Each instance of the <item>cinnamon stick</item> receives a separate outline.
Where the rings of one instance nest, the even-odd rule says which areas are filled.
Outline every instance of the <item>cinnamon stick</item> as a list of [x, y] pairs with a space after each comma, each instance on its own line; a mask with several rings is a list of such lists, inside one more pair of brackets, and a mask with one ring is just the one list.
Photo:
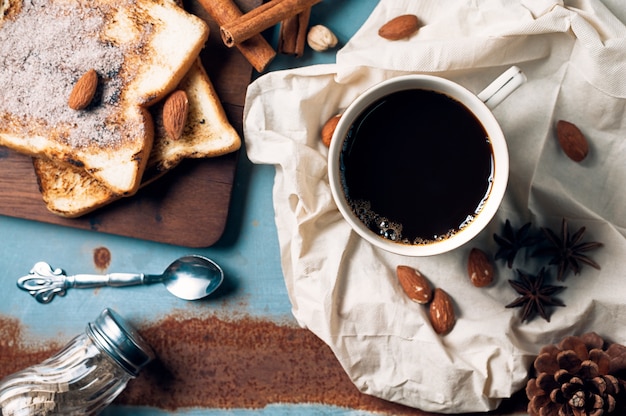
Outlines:
[[300, 58], [304, 53], [309, 22], [311, 12], [311, 8], [308, 8], [300, 13], [292, 17], [287, 18], [281, 22], [278, 43], [278, 52], [288, 55], [293, 55]]
[[[246, 59], [258, 72], [262, 72], [273, 59], [276, 55], [276, 51], [273, 48], [261, 34], [258, 34], [236, 45], [238, 49]], [[230, 22], [240, 18], [244, 15], [236, 4], [231, 0], [198, 0], [199, 3], [220, 27]]]
[[226, 46], [232, 47], [248, 39], [277, 24], [283, 20], [298, 14], [322, 0], [271, 0], [236, 19], [228, 23], [221, 26], [220, 30], [222, 38]]

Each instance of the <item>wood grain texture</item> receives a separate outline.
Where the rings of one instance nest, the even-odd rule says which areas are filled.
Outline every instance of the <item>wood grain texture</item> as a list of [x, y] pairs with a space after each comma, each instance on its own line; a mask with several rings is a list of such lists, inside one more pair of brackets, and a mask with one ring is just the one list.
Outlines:
[[[76, 228], [195, 248], [208, 247], [218, 241], [224, 230], [229, 209], [239, 152], [211, 159], [186, 160], [163, 178], [142, 189], [135, 196], [117, 201], [88, 215], [75, 219], [65, 219], [49, 212], [42, 200], [30, 158], [0, 146], [0, 215], [15, 217]], [[190, 0], [185, 5], [186, 9], [204, 19], [210, 25], [210, 37], [200, 56], [222, 102], [227, 115], [231, 123], [242, 137], [242, 120], [246, 89], [251, 79], [252, 67], [238, 51], [224, 46], [219, 36], [219, 28], [195, 0]], [[249, 10], [260, 4], [262, 0], [237, 0], [242, 10]]]

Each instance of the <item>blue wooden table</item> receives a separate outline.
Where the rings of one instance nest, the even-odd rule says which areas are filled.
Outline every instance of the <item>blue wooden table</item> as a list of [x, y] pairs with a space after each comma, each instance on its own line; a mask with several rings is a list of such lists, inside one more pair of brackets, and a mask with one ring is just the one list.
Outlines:
[[[272, 200], [274, 167], [250, 164], [243, 149], [240, 157], [227, 225], [224, 235], [214, 246], [202, 249], [192, 249], [7, 217], [0, 217], [0, 315], [3, 319], [0, 329], [0, 351], [48, 353], [83, 331], [87, 322], [95, 318], [103, 308], [112, 307], [147, 334], [162, 341], [169, 327], [162, 323], [175, 317], [178, 324], [171, 337], [194, 335], [187, 325], [215, 318], [220, 323], [232, 323], [239, 332], [253, 327], [260, 331], [267, 329], [269, 336], [294, 336], [301, 341], [288, 340], [284, 347], [312, 346], [323, 355], [319, 366], [329, 366], [329, 353], [302, 329], [298, 328], [290, 312], [291, 306], [281, 271]], [[353, 415], [381, 411], [393, 413], [425, 414], [359, 398], [359, 392], [349, 391], [349, 381], [337, 374], [341, 371], [338, 364], [330, 370], [329, 382], [339, 379], [349, 398], [313, 401], [327, 389], [330, 396], [333, 389], [324, 387], [300, 399], [288, 387], [274, 398], [267, 397], [268, 404], [248, 393], [256, 388], [252, 383], [243, 387], [248, 398], [224, 397], [221, 402], [213, 396], [226, 394], [216, 386], [221, 380], [205, 375], [191, 391], [183, 392], [176, 390], [176, 382], [151, 396], [138, 381], [129, 385], [130, 395], [124, 396], [106, 411], [104, 415], [129, 415], [294, 414], [329, 414]], [[199, 302], [187, 302], [175, 298], [160, 285], [119, 289], [111, 288], [74, 290], [48, 304], [40, 304], [16, 288], [16, 279], [27, 273], [36, 262], [43, 260], [70, 273], [131, 272], [160, 273], [174, 258], [191, 253], [209, 256], [223, 267], [226, 277], [224, 288], [209, 299]], [[377, 0], [334, 0], [321, 3], [313, 8], [311, 24], [325, 24], [335, 32], [341, 43], [345, 43], [365, 20], [376, 5]], [[317, 54], [308, 48], [303, 57], [297, 58], [280, 55], [273, 61], [268, 71], [335, 61], [335, 50]], [[247, 360], [236, 350], [251, 351], [250, 345], [236, 345], [248, 335], [234, 332], [214, 335], [235, 341], [226, 359]], [[189, 371], [197, 371], [197, 359], [188, 346], [187, 352], [174, 352], [174, 358], [187, 354]], [[110, 261], [105, 270], [100, 270], [94, 257], [99, 252], [110, 253]], [[314, 362], [305, 365], [295, 363], [292, 371], [318, 371]], [[207, 340], [207, 347], [198, 346], [202, 355], [210, 356], [226, 350], [212, 350]], [[306, 351], [289, 357], [293, 360], [307, 360]], [[172, 398], [164, 401], [157, 396], [171, 393]], [[276, 39], [277, 34], [269, 30], [267, 37]], [[257, 363], [254, 371], [259, 372], [262, 363]], [[163, 343], [161, 352], [169, 352]], [[239, 376], [241, 383], [246, 383], [245, 377]], [[280, 349], [279, 339], [273, 347]], [[230, 380], [234, 387], [238, 380]]]

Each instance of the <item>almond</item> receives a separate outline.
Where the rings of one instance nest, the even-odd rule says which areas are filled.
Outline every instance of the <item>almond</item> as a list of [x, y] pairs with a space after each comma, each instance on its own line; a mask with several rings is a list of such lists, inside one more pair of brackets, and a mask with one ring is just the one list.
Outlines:
[[434, 330], [437, 334], [444, 335], [451, 331], [456, 321], [454, 310], [454, 308], [451, 297], [442, 289], [436, 288], [433, 294], [433, 298], [429, 308], [429, 319]]
[[335, 130], [338, 123], [341, 117], [341, 114], [337, 114], [329, 119], [322, 128], [321, 135], [321, 139], [325, 146], [329, 147]]
[[166, 100], [163, 107], [163, 125], [168, 136], [173, 140], [181, 139], [187, 119], [189, 108], [188, 98], [186, 92], [182, 90], [176, 90]]
[[417, 270], [409, 266], [399, 265], [397, 268], [397, 277], [400, 284], [404, 291], [411, 300], [421, 304], [426, 304], [432, 299], [432, 290], [430, 285], [426, 278]]
[[379, 28], [378, 35], [389, 40], [398, 40], [409, 37], [418, 31], [419, 27], [419, 21], [416, 15], [409, 14], [401, 15], [389, 21]]
[[589, 149], [588, 143], [585, 137], [576, 125], [567, 121], [559, 120], [556, 127], [557, 138], [561, 147], [566, 155], [571, 159], [577, 162], [581, 162], [587, 156]]
[[493, 265], [486, 253], [478, 248], [473, 248], [470, 250], [467, 267], [469, 278], [473, 285], [477, 287], [485, 287], [492, 283], [494, 278], [494, 270]]
[[98, 86], [98, 77], [97, 73], [94, 69], [90, 69], [77, 81], [72, 90], [69, 97], [68, 102], [69, 107], [75, 110], [83, 110], [90, 104], [94, 97]]

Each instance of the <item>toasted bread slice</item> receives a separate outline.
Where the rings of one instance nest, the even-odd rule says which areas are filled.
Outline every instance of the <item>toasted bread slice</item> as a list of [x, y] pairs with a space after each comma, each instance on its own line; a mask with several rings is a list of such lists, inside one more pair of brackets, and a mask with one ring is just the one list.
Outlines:
[[[199, 59], [198, 59], [177, 88], [186, 91], [189, 101], [189, 113], [182, 137], [177, 140], [170, 139], [164, 129], [162, 119], [162, 103], [157, 104], [150, 109], [155, 121], [155, 140], [142, 183], [144, 185], [153, 181], [175, 167], [184, 158], [197, 158], [218, 156], [238, 150], [241, 145], [240, 137], [228, 120], [216, 92]], [[78, 217], [119, 199], [121, 195], [115, 193], [80, 168], [64, 166], [46, 159], [34, 158], [33, 163], [45, 204], [51, 212], [67, 217]]]
[[74, 218], [99, 208], [122, 197], [113, 192], [92, 176], [88, 174], [81, 168], [70, 166], [61, 166], [57, 163], [44, 158], [32, 157], [33, 165], [42, 196], [48, 210], [59, 215], [70, 218]]
[[[132, 194], [138, 189], [153, 142], [153, 123], [146, 108], [161, 99], [179, 83], [196, 59], [208, 36], [208, 27], [205, 22], [167, 0], [36, 0], [24, 2], [17, 0], [4, 0], [0, 17], [0, 58], [4, 66], [0, 76], [0, 144], [27, 154], [81, 167], [114, 193], [122, 195]], [[96, 96], [86, 110], [72, 110], [67, 103], [74, 84], [82, 75], [94, 68], [99, 78]]]
[[241, 140], [238, 134], [228, 120], [216, 91], [199, 59], [177, 88], [186, 91], [189, 102], [189, 113], [183, 135], [179, 140], [172, 140], [167, 134], [163, 125], [163, 101], [150, 109], [155, 118], [155, 125], [158, 138], [154, 144], [142, 183], [150, 182], [152, 178], [170, 170], [185, 158], [205, 158], [218, 156], [233, 152], [239, 149], [241, 145]]

